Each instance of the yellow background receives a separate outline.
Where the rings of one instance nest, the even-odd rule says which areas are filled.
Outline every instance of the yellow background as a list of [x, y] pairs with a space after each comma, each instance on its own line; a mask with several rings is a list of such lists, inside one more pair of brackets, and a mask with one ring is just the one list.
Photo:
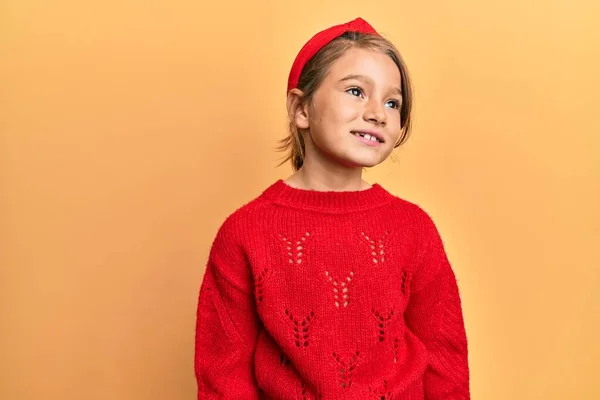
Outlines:
[[413, 75], [416, 92], [415, 131], [393, 159], [366, 174], [367, 179], [427, 208], [439, 226], [459, 280], [470, 343], [473, 399], [600, 399], [600, 299], [598, 295], [600, 228], [600, 55], [599, 3], [595, 0], [497, 1], [258, 1], [146, 0], [78, 1], [4, 0], [0, 5], [0, 279], [0, 399], [13, 400], [45, 399], [136, 400], [194, 399], [193, 340], [197, 294], [211, 240], [225, 217], [278, 178], [288, 176], [289, 166], [275, 168], [279, 155], [272, 150], [285, 132], [285, 89], [288, 70], [297, 51], [312, 34], [327, 26], [362, 16], [399, 46]]

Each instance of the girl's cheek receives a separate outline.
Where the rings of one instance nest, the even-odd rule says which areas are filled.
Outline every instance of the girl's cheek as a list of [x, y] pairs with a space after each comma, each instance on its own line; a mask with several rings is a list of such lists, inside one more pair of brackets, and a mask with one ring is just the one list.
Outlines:
[[350, 105], [346, 104], [341, 106], [340, 112], [343, 117], [344, 120], [353, 120], [359, 117], [361, 113], [361, 108], [355, 105]]
[[393, 127], [398, 130], [398, 133], [400, 131], [401, 123], [399, 112], [395, 110], [392, 110], [396, 112], [390, 112], [388, 116], [388, 126]]

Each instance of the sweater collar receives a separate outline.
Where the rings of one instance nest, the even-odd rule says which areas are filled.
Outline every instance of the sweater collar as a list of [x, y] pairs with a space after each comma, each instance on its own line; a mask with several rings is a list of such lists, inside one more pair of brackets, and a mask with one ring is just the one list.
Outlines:
[[309, 210], [328, 213], [341, 213], [365, 210], [376, 208], [391, 202], [395, 197], [378, 184], [373, 184], [370, 188], [356, 191], [319, 191], [295, 188], [290, 186], [280, 179], [275, 182], [263, 192], [262, 197], [274, 203], [288, 207]]

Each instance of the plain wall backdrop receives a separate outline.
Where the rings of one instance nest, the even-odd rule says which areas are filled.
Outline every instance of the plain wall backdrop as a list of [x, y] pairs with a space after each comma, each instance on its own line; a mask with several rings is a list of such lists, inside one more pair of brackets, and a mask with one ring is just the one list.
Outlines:
[[489, 400], [600, 399], [600, 298], [598, 294], [600, 257], [600, 126], [597, 108], [600, 103], [600, 3], [594, 0], [416, 1], [239, 1], [157, 0], [67, 1], [4, 0], [0, 5], [0, 394], [2, 400], [139, 400], [194, 399], [193, 352], [196, 301], [211, 241], [223, 219], [274, 181], [291, 173], [287, 165], [275, 168], [281, 156], [273, 150], [286, 131], [285, 92], [288, 69], [303, 43], [320, 29], [362, 16], [399, 47], [410, 69], [415, 87], [415, 127], [412, 137], [389, 161], [365, 174], [366, 179], [424, 207], [437, 222], [459, 281], [470, 344], [473, 398]]

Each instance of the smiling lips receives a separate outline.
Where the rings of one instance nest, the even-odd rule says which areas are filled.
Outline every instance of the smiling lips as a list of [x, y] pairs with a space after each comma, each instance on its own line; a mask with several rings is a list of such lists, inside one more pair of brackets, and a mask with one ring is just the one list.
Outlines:
[[374, 146], [379, 144], [384, 143], [384, 141], [382, 137], [378, 134], [374, 132], [362, 131], [352, 131], [351, 133], [355, 136], [362, 142], [369, 145]]

